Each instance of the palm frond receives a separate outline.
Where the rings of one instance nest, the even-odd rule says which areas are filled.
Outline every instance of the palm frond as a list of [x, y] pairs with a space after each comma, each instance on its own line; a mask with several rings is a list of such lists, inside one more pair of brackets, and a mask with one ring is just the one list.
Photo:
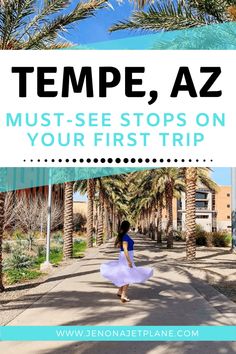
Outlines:
[[154, 3], [154, 0], [133, 0], [134, 5], [139, 9], [143, 8], [147, 5], [150, 5]]
[[44, 0], [44, 4], [43, 8], [41, 12], [44, 16], [47, 16], [56, 12], [60, 11], [64, 8], [69, 5], [71, 1], [69, 0]]
[[39, 11], [30, 21], [25, 27], [21, 34], [19, 38], [19, 42], [25, 35], [29, 35], [30, 32], [34, 27], [39, 28], [39, 25], [42, 23], [48, 22], [48, 16], [60, 11], [70, 4], [70, 0], [44, 0], [44, 5]]
[[34, 0], [17, 0], [13, 1], [3, 0], [0, 7], [0, 31], [1, 45], [2, 49], [6, 49], [5, 46], [7, 45], [8, 41], [12, 41], [12, 38], [16, 33], [19, 29], [24, 27], [26, 22], [25, 21], [26, 18], [34, 13]]
[[58, 43], [54, 43], [47, 45], [47, 49], [46, 47], [47, 50], [60, 49], [64, 49], [69, 48], [73, 46], [73, 44], [68, 42], [56, 42]]
[[59, 31], [64, 31], [67, 26], [87, 18], [94, 15], [95, 11], [105, 6], [106, 0], [91, 0], [85, 3], [78, 3], [74, 10], [69, 13], [58, 16], [54, 19], [52, 19], [49, 23], [45, 23], [40, 30], [31, 37], [24, 45], [24, 49], [34, 49], [38, 42], [39, 42], [43, 39], [50, 40], [54, 40], [57, 36]]
[[68, 44], [62, 44], [58, 37], [61, 31], [66, 31], [69, 26], [82, 20], [94, 15], [95, 11], [105, 6], [106, 0], [90, 0], [86, 2], [74, 1], [75, 5], [71, 10], [71, 0], [45, 0], [41, 6], [37, 0], [2, 0], [0, 3], [0, 49], [50, 49], [55, 48], [68, 47]]
[[131, 17], [131, 19], [126, 21], [120, 22], [112, 26], [109, 30], [111, 32], [127, 29], [135, 30], [142, 29], [140, 30], [157, 31], [164, 30], [168, 31], [170, 30], [185, 29], [194, 27], [198, 26], [202, 26], [208, 23], [215, 23], [214, 18], [211, 18], [195, 11], [186, 5], [182, 5], [179, 3], [176, 5], [167, 1], [163, 3], [159, 3], [150, 6], [147, 12], [143, 11], [135, 11]]
[[203, 14], [207, 14], [214, 17], [218, 22], [222, 22], [226, 21], [228, 16], [226, 11], [229, 6], [229, 2], [226, 0], [189, 0], [188, 2], [191, 7], [196, 9], [198, 12]]

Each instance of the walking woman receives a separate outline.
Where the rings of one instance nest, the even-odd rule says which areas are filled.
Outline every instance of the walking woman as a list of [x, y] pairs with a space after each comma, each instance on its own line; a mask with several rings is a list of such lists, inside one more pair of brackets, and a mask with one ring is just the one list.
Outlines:
[[110, 261], [102, 264], [100, 269], [102, 276], [110, 281], [118, 287], [118, 291], [117, 296], [121, 298], [121, 303], [129, 302], [130, 300], [127, 295], [128, 288], [130, 284], [137, 283], [143, 283], [153, 275], [153, 269], [146, 267], [136, 267], [134, 263], [134, 242], [128, 233], [130, 227], [130, 223], [127, 221], [123, 221], [120, 228], [119, 233], [115, 242], [115, 246], [120, 248], [120, 252], [118, 261]]

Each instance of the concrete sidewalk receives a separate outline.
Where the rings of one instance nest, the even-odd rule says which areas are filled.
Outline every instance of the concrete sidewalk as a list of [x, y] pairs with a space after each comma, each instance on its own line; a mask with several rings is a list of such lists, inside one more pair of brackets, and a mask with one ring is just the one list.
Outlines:
[[[135, 237], [136, 265], [148, 265], [154, 267], [154, 275], [146, 284], [134, 285], [130, 288], [129, 295], [133, 301], [122, 305], [116, 295], [117, 290], [113, 285], [108, 283], [100, 276], [99, 269], [101, 263], [110, 259], [116, 258], [118, 252], [113, 248], [111, 243], [99, 250], [93, 250], [86, 258], [64, 269], [63, 274], [52, 277], [46, 288], [42, 286], [34, 289], [34, 294], [28, 294], [33, 302], [29, 308], [19, 310], [21, 303], [16, 301], [5, 305], [4, 311], [11, 311], [15, 308], [15, 318], [10, 320], [8, 325], [159, 325], [236, 325], [236, 305], [207, 284], [175, 265], [175, 263], [164, 259], [153, 241]], [[236, 344], [229, 342], [133, 342], [126, 343], [116, 342], [80, 343], [76, 342], [8, 342], [0, 344], [1, 351], [5, 354], [63, 354], [119, 354], [123, 352], [130, 354], [230, 354], [236, 353]]]

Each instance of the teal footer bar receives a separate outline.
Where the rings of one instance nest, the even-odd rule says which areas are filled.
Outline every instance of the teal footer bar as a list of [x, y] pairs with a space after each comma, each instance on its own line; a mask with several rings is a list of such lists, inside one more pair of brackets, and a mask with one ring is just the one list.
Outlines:
[[236, 341], [236, 326], [5, 326], [0, 327], [0, 337], [1, 341]]

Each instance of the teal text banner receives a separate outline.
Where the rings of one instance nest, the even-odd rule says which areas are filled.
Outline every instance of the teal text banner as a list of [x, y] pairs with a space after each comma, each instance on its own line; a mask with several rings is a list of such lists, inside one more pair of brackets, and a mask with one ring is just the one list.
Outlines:
[[0, 337], [2, 341], [236, 341], [236, 326], [7, 326], [5, 327], [1, 327]]
[[41, 186], [52, 184], [57, 184], [64, 183], [70, 181], [74, 181], [88, 179], [92, 179], [101, 177], [127, 173], [132, 172], [138, 170], [138, 168], [111, 168], [107, 167], [101, 168], [94, 168], [89, 168], [0, 168], [0, 192], [4, 192], [29, 188]]
[[182, 30], [168, 31], [160, 31], [154, 34], [148, 34], [103, 42], [94, 43], [87, 45], [76, 46], [71, 49], [83, 50], [87, 49], [108, 50], [117, 50], [122, 49], [137, 50], [143, 50], [147, 49], [152, 50], [236, 50], [236, 22], [229, 22], [227, 23], [209, 25]]

